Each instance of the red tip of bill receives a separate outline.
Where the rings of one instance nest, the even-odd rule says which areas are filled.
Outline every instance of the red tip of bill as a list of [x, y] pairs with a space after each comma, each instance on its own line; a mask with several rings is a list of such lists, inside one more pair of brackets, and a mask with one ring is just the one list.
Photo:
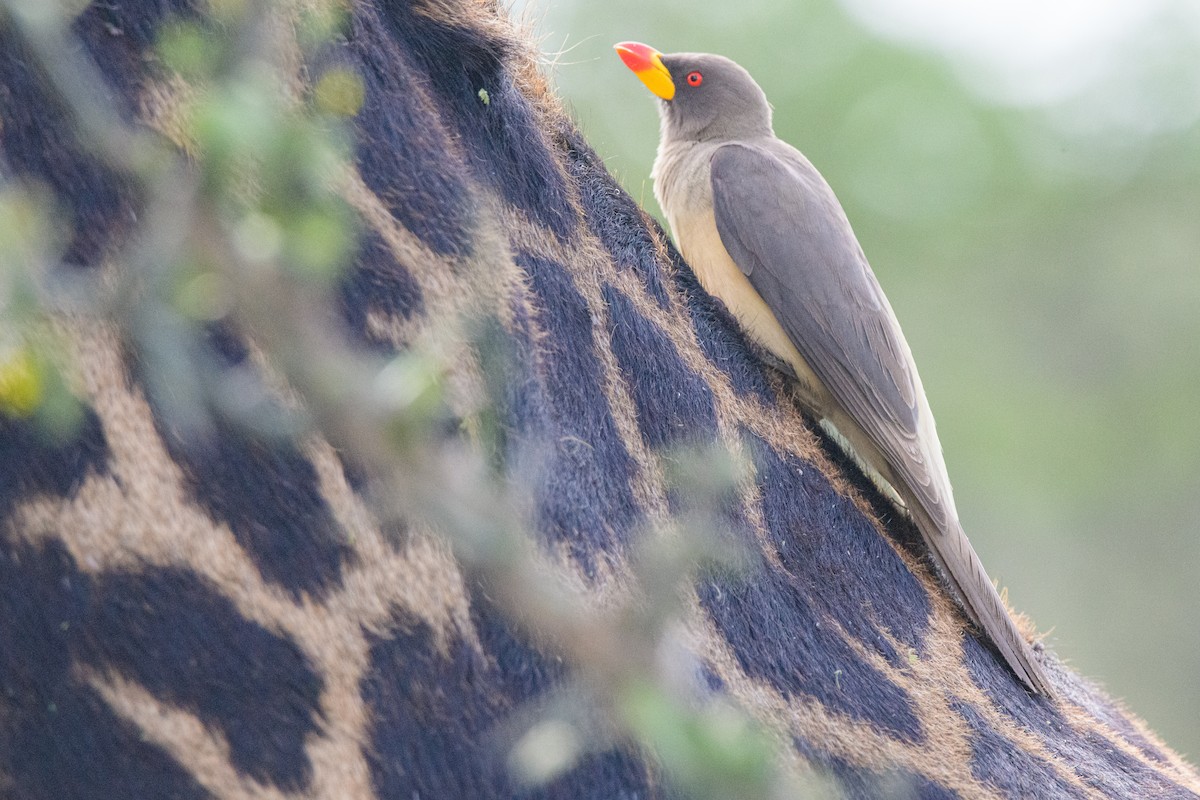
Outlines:
[[653, 58], [660, 54], [655, 49], [645, 44], [630, 41], [616, 44], [614, 48], [625, 65], [634, 72], [638, 72], [653, 68], [654, 64]]

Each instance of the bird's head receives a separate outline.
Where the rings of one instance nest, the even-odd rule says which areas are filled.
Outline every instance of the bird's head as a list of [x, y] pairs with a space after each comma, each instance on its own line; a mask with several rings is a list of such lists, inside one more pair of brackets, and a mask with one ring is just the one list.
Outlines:
[[713, 54], [685, 53], [663, 54], [642, 43], [624, 42], [613, 46], [622, 60], [661, 101], [659, 105], [664, 137], [676, 140], [715, 141], [771, 134], [771, 109], [763, 91], [744, 68], [727, 58]]

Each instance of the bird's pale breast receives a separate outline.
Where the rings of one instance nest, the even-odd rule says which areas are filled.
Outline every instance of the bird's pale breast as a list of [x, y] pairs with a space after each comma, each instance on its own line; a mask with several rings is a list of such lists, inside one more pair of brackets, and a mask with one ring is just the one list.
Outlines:
[[721, 242], [712, 210], [708, 208], [702, 212], [671, 217], [671, 225], [684, 256], [695, 271], [701, 283], [710, 294], [721, 299], [756, 342], [791, 366], [806, 390], [812, 394], [814, 400], [824, 393], [821, 383], [793, 344], [773, 313], [726, 250]]
[[707, 292], [721, 300], [756, 342], [790, 366], [815, 407], [822, 407], [826, 398], [823, 386], [768, 306], [730, 255], [721, 240], [714, 215], [708, 165], [712, 149], [702, 145], [688, 148], [666, 148], [660, 152], [654, 168], [655, 192], [668, 220], [678, 246]]

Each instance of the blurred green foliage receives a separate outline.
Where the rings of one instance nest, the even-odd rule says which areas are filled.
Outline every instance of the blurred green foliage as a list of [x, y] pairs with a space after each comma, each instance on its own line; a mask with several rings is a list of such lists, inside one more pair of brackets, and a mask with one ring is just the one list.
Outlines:
[[1013, 603], [1036, 620], [1054, 650], [1127, 702], [1176, 748], [1200, 758], [1200, 602], [1194, 589], [1200, 555], [1200, 123], [1200, 18], [1183, 2], [1166, 1], [1098, 59], [1094, 80], [1050, 105], [1000, 105], [962, 80], [972, 67], [929, 49], [882, 39], [832, 0], [713, 2], [535, 2], [521, 12], [535, 26], [561, 93], [608, 166], [646, 208], [657, 214], [649, 174], [658, 136], [654, 100], [610, 51], [614, 41], [642, 40], [663, 51], [716, 51], [740, 61], [757, 78], [775, 107], [775, 132], [807, 153], [836, 190], [906, 331], [934, 409], [964, 523], [993, 578], [1010, 588]]
[[32, 417], [48, 440], [55, 441], [70, 436], [81, 419], [81, 410], [58, 367], [62, 348], [53, 329], [42, 319], [39, 292], [32, 275], [57, 255], [61, 238], [52, 230], [52, 199], [43, 192], [26, 187], [0, 183], [0, 350], [0, 414], [21, 418]]

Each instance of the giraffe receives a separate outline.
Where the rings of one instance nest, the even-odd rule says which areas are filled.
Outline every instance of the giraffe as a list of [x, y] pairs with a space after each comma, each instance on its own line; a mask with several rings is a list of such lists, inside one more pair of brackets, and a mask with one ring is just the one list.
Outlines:
[[[549, 569], [563, 574], [599, 602], [623, 589], [619, 578], [645, 520], [671, 514], [665, 473], [673, 446], [714, 442], [750, 454], [754, 474], [726, 509], [725, 530], [749, 552], [750, 577], [699, 574], [684, 591], [683, 633], [699, 691], [730, 698], [778, 733], [798, 768], [831, 776], [847, 797], [873, 797], [894, 786], [921, 798], [1196, 797], [1200, 776], [1127, 710], [1045, 651], [1055, 697], [1030, 696], [966, 625], [930, 569], [914, 531], [800, 411], [782, 377], [764, 364], [725, 309], [708, 296], [658, 225], [622, 191], [552, 94], [525, 35], [493, 0], [356, 0], [334, 57], [362, 77], [365, 99], [354, 121], [354, 169], [338, 186], [364, 231], [353, 261], [336, 288], [341, 321], [362, 346], [399, 353], [422, 331], [491, 292], [515, 350], [497, 411], [507, 460], [529, 473], [534, 530]], [[568, 686], [572, 676], [554, 650], [521, 632], [433, 535], [392, 536], [364, 498], [362, 478], [324, 436], [270, 440], [218, 419], [202, 443], [171, 425], [139, 358], [108, 322], [62, 314], [55, 324], [75, 366], [83, 419], [67, 441], [46, 441], [28, 420], [0, 415], [0, 794], [7, 797], [463, 798], [674, 796], [650, 758], [622, 744], [581, 756], [569, 770], [537, 788], [522, 788], [495, 758], [494, 733], [510, 716]], [[66, 260], [81, 272], [108, 272], [145, 211], [134, 188], [81, 147], [66, 114], [13, 31], [0, 26], [0, 167], [6, 180], [37, 181], [71, 214]], [[178, 98], [151, 56], [155, 30], [168, 18], [197, 13], [191, 0], [113, 0], [90, 3], [71, 28], [114, 88], [119, 112], [171, 140]], [[265, 370], [238, 330], [213, 326], [210, 343], [225, 369]]]

